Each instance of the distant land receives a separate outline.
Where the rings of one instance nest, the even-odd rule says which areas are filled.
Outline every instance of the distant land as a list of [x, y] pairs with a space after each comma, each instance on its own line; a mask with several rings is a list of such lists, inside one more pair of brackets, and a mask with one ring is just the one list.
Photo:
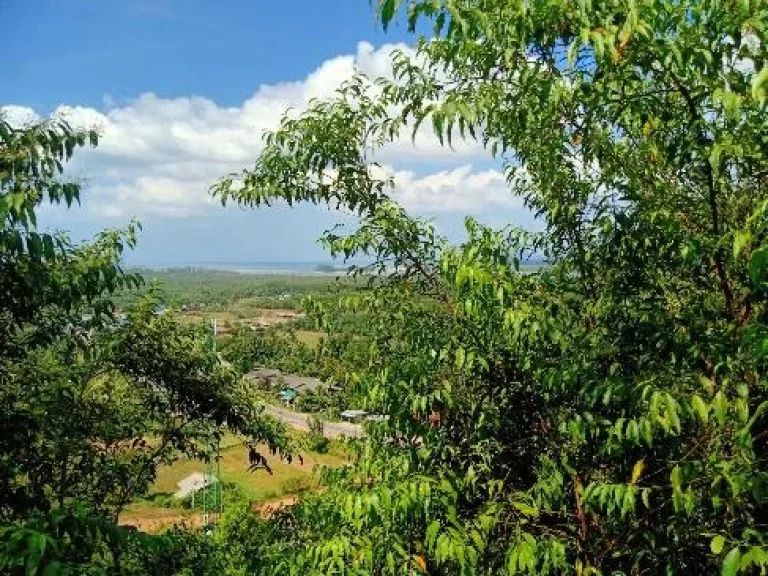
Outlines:
[[[180, 262], [158, 263], [131, 263], [128, 267], [132, 269], [161, 271], [178, 270], [200, 270], [234, 272], [245, 274], [264, 275], [295, 275], [300, 276], [327, 275], [343, 273], [352, 265], [364, 266], [366, 262], [357, 261], [353, 262], [305, 261], [255, 261], [251, 262]], [[543, 260], [531, 259], [522, 263], [523, 267], [532, 267], [537, 268], [544, 264]]]
[[[348, 267], [356, 263], [340, 263], [313, 261], [256, 261], [252, 262], [182, 262], [160, 263], [137, 263], [129, 265], [131, 269], [166, 270], [195, 269], [234, 272], [246, 274], [267, 275], [301, 275], [334, 274], [346, 271]], [[360, 266], [364, 263], [356, 262]]]

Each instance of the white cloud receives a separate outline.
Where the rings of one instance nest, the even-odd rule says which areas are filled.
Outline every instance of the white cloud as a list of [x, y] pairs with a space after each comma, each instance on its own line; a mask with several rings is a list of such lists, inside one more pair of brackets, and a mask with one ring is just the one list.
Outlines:
[[447, 212], [474, 213], [499, 209], [523, 209], [522, 199], [511, 194], [508, 182], [501, 171], [492, 169], [473, 173], [471, 165], [467, 164], [450, 170], [446, 170], [420, 177], [409, 171], [394, 171], [395, 190], [394, 198], [407, 209], [420, 212]]
[[[208, 195], [208, 187], [225, 174], [251, 165], [260, 150], [262, 132], [276, 127], [285, 109], [303, 109], [311, 99], [328, 97], [358, 69], [370, 77], [392, 76], [390, 55], [393, 50], [411, 50], [404, 44], [388, 44], [376, 49], [368, 42], [360, 42], [355, 55], [343, 55], [327, 60], [302, 80], [260, 86], [253, 96], [238, 106], [226, 107], [203, 97], [163, 98], [149, 92], [124, 105], [116, 105], [112, 97], [104, 96], [105, 110], [64, 104], [54, 112], [79, 127], [96, 127], [102, 135], [98, 149], [78, 152], [72, 167], [73, 172], [86, 175], [90, 184], [85, 207], [104, 217], [124, 217], [154, 214], [172, 217], [184, 217], [204, 213], [217, 203]], [[408, 171], [397, 172], [398, 198], [410, 209], [465, 210], [485, 203], [492, 205], [509, 201], [503, 176], [500, 172], [489, 171], [472, 174], [469, 165], [423, 177]], [[456, 141], [453, 151], [442, 147], [426, 122], [418, 131], [415, 143], [410, 141], [410, 133], [377, 154], [377, 159], [396, 166], [405, 162], [466, 162], [486, 155], [478, 144]], [[18, 124], [38, 117], [35, 111], [20, 105], [2, 108], [9, 119]]]
[[27, 107], [15, 105], [0, 106], [0, 117], [13, 126], [21, 126], [35, 122], [40, 120], [40, 116], [33, 110]]

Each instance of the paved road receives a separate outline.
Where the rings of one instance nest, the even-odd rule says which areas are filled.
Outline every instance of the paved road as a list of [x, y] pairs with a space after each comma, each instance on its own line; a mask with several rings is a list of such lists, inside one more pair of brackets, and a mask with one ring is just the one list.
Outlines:
[[[309, 432], [309, 422], [310, 414], [296, 412], [267, 403], [265, 412], [293, 428], [305, 432]], [[348, 438], [364, 436], [363, 426], [346, 422], [324, 422], [324, 434], [327, 438], [334, 439], [343, 436]]]

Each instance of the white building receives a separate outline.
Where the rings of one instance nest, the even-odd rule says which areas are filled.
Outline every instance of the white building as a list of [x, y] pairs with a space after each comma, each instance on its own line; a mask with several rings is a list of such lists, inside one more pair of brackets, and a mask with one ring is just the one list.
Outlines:
[[194, 472], [177, 483], [178, 490], [174, 495], [175, 498], [182, 499], [206, 487], [218, 482], [216, 476], [204, 474], [200, 472]]

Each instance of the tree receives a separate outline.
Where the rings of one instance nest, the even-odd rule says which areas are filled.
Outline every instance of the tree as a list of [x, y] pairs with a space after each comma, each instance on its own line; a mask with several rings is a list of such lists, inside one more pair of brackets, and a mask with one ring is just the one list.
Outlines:
[[242, 435], [247, 441], [264, 441], [277, 451], [290, 449], [282, 427], [261, 415], [261, 408], [242, 382], [239, 373], [225, 365], [209, 345], [205, 331], [185, 325], [172, 315], [155, 315], [156, 303], [151, 293], [122, 319], [111, 300], [116, 291], [138, 288], [141, 279], [120, 269], [123, 249], [134, 245], [136, 224], [123, 231], [105, 231], [89, 244], [73, 245], [64, 235], [39, 231], [35, 213], [43, 203], [79, 203], [80, 184], [63, 179], [63, 166], [77, 147], [98, 142], [96, 134], [77, 131], [60, 121], [48, 121], [24, 127], [13, 127], [0, 118], [0, 309], [0, 523], [0, 566], [5, 571], [31, 574], [66, 567], [112, 568], [119, 573], [127, 535], [114, 524], [125, 505], [149, 489], [161, 464], [167, 464], [184, 455], [208, 459], [225, 430]]
[[[272, 573], [439, 574], [566, 573], [734, 573], [768, 567], [768, 387], [766, 383], [768, 258], [766, 180], [766, 4], [743, 0], [597, 2], [478, 0], [381, 0], [378, 13], [385, 28], [404, 10], [412, 31], [425, 19], [434, 24], [433, 35], [419, 39], [416, 56], [394, 55], [394, 80], [355, 77], [331, 100], [314, 102], [304, 114], [285, 117], [252, 168], [223, 179], [212, 190], [223, 200], [259, 207], [276, 199], [342, 205], [361, 214], [360, 227], [346, 235], [331, 230], [324, 238], [334, 257], [370, 256], [386, 279], [354, 304], [367, 309], [374, 334], [369, 364], [357, 377], [368, 386], [370, 408], [388, 413], [389, 420], [375, 426], [355, 468], [343, 471], [328, 492], [296, 510], [293, 535], [265, 549]], [[378, 150], [427, 122], [446, 146], [459, 137], [476, 140], [503, 163], [513, 193], [521, 196], [546, 227], [542, 234], [490, 229], [468, 219], [466, 243], [452, 247], [428, 223], [412, 218], [391, 200], [392, 179], [375, 162]], [[520, 261], [533, 253], [545, 257], [548, 265], [533, 274], [520, 269]]]

